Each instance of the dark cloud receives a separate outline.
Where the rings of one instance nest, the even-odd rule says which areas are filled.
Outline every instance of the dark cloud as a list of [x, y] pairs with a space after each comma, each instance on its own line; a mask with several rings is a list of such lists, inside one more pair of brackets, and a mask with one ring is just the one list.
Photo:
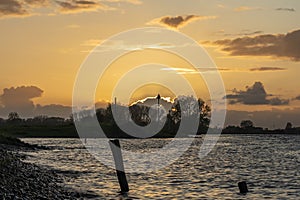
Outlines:
[[49, 1], [47, 0], [23, 0], [25, 1], [17, 0], [1, 0], [0, 3], [0, 17], [18, 17], [30, 16], [32, 13], [32, 8], [37, 7], [45, 6], [48, 5]]
[[42, 96], [43, 90], [35, 86], [22, 86], [18, 87], [4, 88], [3, 93], [0, 97], [0, 116], [7, 117], [10, 112], [16, 112], [22, 117], [31, 117], [41, 115], [45, 115], [58, 117], [62, 117], [66, 118], [69, 117], [72, 112], [71, 106], [66, 106], [54, 104], [48, 105], [35, 105], [32, 99], [37, 98]]
[[97, 1], [89, 0], [66, 0], [64, 1], [56, 1], [56, 2], [59, 6], [60, 7], [60, 11], [65, 12], [78, 12], [87, 11], [96, 10], [100, 8], [104, 8], [104, 6]]
[[177, 28], [177, 27], [189, 22], [191, 20], [196, 17], [194, 16], [196, 15], [190, 15], [183, 17], [184, 16], [169, 17], [165, 17], [161, 18], [160, 22], [165, 24], [169, 26]]
[[35, 107], [33, 102], [32, 99], [41, 96], [43, 92], [41, 89], [35, 86], [20, 86], [22, 87], [18, 87], [4, 88], [3, 93], [0, 97], [2, 106], [1, 113], [5, 115], [5, 116], [10, 112], [17, 112], [21, 115], [24, 116], [28, 116], [33, 114], [33, 111]]
[[295, 61], [300, 61], [300, 30], [296, 30], [285, 34], [268, 34], [258, 35], [254, 37], [242, 37], [234, 39], [227, 39], [210, 42], [208, 43], [222, 47], [222, 51], [227, 52], [233, 56], [268, 56], [284, 58], [289, 58]]
[[44, 14], [37, 8], [46, 8], [53, 13], [60, 13], [67, 14], [69, 13], [88, 12], [100, 10], [115, 10], [119, 8], [107, 6], [107, 4], [115, 6], [116, 4], [127, 3], [139, 5], [143, 3], [139, 0], [52, 0], [0, 0], [0, 17], [18, 17], [31, 16], [35, 14]]
[[247, 105], [272, 105], [276, 106], [283, 105], [287, 105], [289, 104], [289, 100], [283, 99], [281, 99], [277, 97], [271, 98], [267, 98], [274, 95], [268, 94], [267, 93], [263, 85], [261, 82], [255, 82], [253, 86], [249, 87], [247, 87], [245, 91], [238, 91], [235, 89], [233, 90], [233, 94], [226, 95], [226, 97], [229, 101], [230, 104], [237, 104], [239, 103]]
[[198, 68], [199, 71], [195, 70], [186, 69], [182, 68], [174, 68], [171, 70], [167, 68], [163, 68], [161, 69], [166, 71], [169, 70], [170, 72], [174, 72], [178, 74], [198, 74], [200, 70], [201, 73], [218, 71], [227, 72], [256, 72], [254, 73], [263, 72], [273, 72], [287, 70], [286, 68], [276, 67], [259, 67], [247, 69], [243, 68], [244, 67], [238, 68], [223, 68], [220, 67], [216, 68]]
[[26, 3], [30, 5], [36, 6], [40, 6], [47, 5], [49, 3], [48, 0], [25, 0]]
[[18, 16], [27, 15], [28, 13], [21, 2], [16, 0], [1, 0], [0, 3], [0, 17], [3, 16], [9, 15], [10, 16]]
[[250, 71], [281, 71], [286, 70], [286, 68], [276, 67], [260, 67], [258, 68], [251, 68]]
[[261, 34], [264, 32], [262, 31], [252, 31], [247, 30], [243, 31], [241, 33], [235, 34], [224, 34], [224, 36], [235, 36], [233, 35], [240, 36], [249, 36]]
[[262, 31], [258, 31], [260, 30], [254, 31], [248, 30], [244, 30], [239, 33], [227, 33], [223, 30], [222, 30], [220, 31], [219, 31], [215, 33], [216, 35], [229, 36], [249, 36], [261, 34], [264, 32]]
[[275, 10], [280, 11], [285, 11], [293, 12], [297, 11], [293, 8], [278, 8]]
[[269, 104], [272, 105], [277, 106], [284, 105], [288, 105], [289, 104], [289, 100], [285, 99], [281, 99], [277, 97], [273, 98], [272, 97], [269, 101]]
[[254, 32], [241, 33], [243, 34], [247, 36], [248, 35], [252, 35], [261, 34], [264, 32], [262, 31], [252, 31]]
[[208, 16], [190, 15], [185, 15], [181, 16], [166, 16], [156, 19], [153, 20], [149, 23], [147, 24], [158, 24], [172, 28], [180, 28], [192, 22], [197, 20], [214, 19], [217, 17], [215, 16]]
[[296, 97], [295, 100], [300, 100], [300, 95]]

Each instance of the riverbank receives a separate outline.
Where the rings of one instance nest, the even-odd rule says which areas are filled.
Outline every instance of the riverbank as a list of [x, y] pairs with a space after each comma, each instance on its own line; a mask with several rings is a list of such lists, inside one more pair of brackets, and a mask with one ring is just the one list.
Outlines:
[[[10, 126], [0, 126], [0, 133], [4, 133], [9, 136], [20, 138], [80, 138], [74, 125], [75, 124], [69, 124], [67, 125], [54, 125], [48, 126], [44, 125], [42, 126], [36, 125], [24, 126], [26, 125]], [[300, 127], [296, 128], [278, 129], [271, 130], [258, 127], [252, 127], [242, 128], [238, 126], [229, 126], [221, 130], [216, 128], [210, 129], [210, 133], [216, 133], [241, 135], [248, 134], [291, 134], [293, 135], [300, 134]], [[101, 127], [105, 134], [100, 136], [99, 133], [88, 132], [84, 137], [91, 138], [97, 138], [101, 137], [114, 138], [123, 138], [130, 139], [134, 138], [134, 137], [124, 132], [118, 127], [105, 124], [102, 124]], [[151, 138], [173, 138], [177, 135], [177, 130], [174, 132], [170, 132], [165, 130], [162, 130]], [[207, 130], [203, 130], [203, 132], [199, 132], [198, 135], [206, 134]], [[190, 133], [186, 133], [187, 134], [180, 137], [189, 137]]]
[[89, 193], [81, 193], [69, 188], [67, 188], [63, 185], [65, 177], [61, 174], [57, 174], [54, 170], [46, 169], [34, 164], [23, 162], [24, 156], [18, 152], [21, 150], [33, 151], [43, 147], [29, 145], [15, 138], [11, 138], [0, 136], [0, 199], [20, 199], [24, 200], [35, 199], [51, 199], [55, 200], [66, 199], [82, 199], [95, 198], [96, 195]]

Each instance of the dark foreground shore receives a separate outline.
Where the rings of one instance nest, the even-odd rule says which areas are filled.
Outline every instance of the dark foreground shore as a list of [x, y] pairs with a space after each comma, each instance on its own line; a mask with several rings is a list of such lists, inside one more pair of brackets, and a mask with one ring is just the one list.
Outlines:
[[[93, 198], [97, 197], [93, 194], [87, 193], [82, 193], [72, 190], [74, 189], [63, 187], [64, 178], [65, 178], [62, 174], [57, 174], [54, 170], [42, 168], [34, 164], [23, 162], [22, 159], [24, 156], [19, 153], [18, 154], [19, 150], [32, 150], [37, 149], [37, 147], [28, 145], [17, 140], [13, 139], [0, 138], [0, 199], [6, 199], [8, 200], [13, 199], [15, 200], [20, 199], [24, 200], [39, 199], [86, 199]], [[9, 144], [2, 144], [4, 143], [11, 143]]]

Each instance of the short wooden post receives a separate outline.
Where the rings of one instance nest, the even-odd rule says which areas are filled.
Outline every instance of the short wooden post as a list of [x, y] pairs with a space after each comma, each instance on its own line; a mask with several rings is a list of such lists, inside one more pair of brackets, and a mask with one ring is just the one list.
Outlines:
[[118, 139], [114, 139], [116, 140], [111, 140], [109, 141], [110, 147], [112, 151], [114, 159], [116, 170], [117, 175], [121, 191], [121, 193], [125, 193], [129, 191], [128, 183], [127, 181], [125, 172], [124, 167], [122, 155], [120, 144], [120, 143]]
[[240, 182], [238, 184], [239, 189], [241, 194], [246, 194], [248, 192], [247, 183], [244, 181]]

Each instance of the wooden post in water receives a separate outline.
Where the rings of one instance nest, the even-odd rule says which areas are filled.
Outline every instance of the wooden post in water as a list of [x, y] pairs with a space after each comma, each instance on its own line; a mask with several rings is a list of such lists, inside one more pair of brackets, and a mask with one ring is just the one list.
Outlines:
[[117, 175], [121, 191], [121, 193], [127, 193], [129, 190], [128, 182], [127, 181], [125, 172], [123, 163], [122, 152], [121, 153], [120, 143], [118, 139], [114, 139], [116, 140], [110, 140], [109, 143], [111, 150], [113, 154], [116, 170]]
[[159, 111], [160, 101], [161, 97], [159, 93], [156, 98], [157, 100], [157, 106], [158, 104], [157, 111], [157, 122], [159, 122]]
[[117, 113], [117, 97], [115, 97], [114, 100], [114, 109], [116, 115]]
[[247, 183], [244, 181], [240, 182], [238, 184], [239, 189], [241, 194], [247, 194], [248, 192]]

